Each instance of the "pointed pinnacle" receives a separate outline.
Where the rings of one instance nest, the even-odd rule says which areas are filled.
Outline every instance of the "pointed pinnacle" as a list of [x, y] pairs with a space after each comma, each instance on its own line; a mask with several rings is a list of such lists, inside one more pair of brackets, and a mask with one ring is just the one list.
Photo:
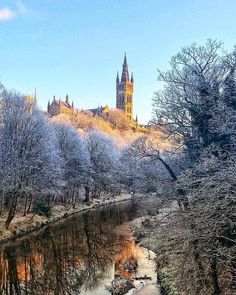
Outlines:
[[127, 60], [126, 53], [125, 51], [124, 60], [124, 64], [127, 65]]
[[133, 73], [132, 71], [131, 76], [131, 82], [133, 83], [134, 82]]
[[119, 74], [117, 70], [117, 74], [116, 81], [119, 82]]

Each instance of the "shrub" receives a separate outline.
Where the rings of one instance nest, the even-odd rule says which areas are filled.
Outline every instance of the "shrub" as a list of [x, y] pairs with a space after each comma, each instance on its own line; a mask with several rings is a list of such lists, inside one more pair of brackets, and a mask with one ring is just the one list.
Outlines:
[[50, 217], [51, 215], [51, 211], [52, 207], [49, 201], [50, 200], [40, 199], [36, 199], [33, 205], [33, 213], [36, 214], [43, 216]]

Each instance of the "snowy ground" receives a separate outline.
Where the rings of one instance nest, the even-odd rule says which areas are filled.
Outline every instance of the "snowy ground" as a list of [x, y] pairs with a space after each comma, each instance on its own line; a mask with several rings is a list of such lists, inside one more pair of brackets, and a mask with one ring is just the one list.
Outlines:
[[49, 223], [55, 222], [61, 219], [73, 214], [91, 209], [100, 207], [104, 205], [123, 201], [131, 199], [131, 195], [127, 194], [123, 194], [118, 196], [110, 197], [105, 196], [98, 199], [92, 200], [89, 204], [81, 202], [82, 203], [77, 204], [75, 208], [73, 208], [70, 206], [55, 206], [52, 210], [52, 215], [49, 219], [43, 216], [35, 215], [32, 219], [32, 214], [28, 214], [27, 216], [22, 216], [22, 212], [18, 215], [16, 215], [9, 229], [10, 230], [6, 230], [4, 225], [5, 225], [6, 216], [4, 214], [0, 219], [0, 244], [5, 242], [13, 238], [16, 238], [22, 236], [40, 228]]

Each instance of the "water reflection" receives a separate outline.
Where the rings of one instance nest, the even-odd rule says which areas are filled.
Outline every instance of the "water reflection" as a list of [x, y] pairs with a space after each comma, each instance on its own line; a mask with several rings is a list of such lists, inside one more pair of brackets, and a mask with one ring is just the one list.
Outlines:
[[[133, 219], [135, 215], [134, 205], [130, 202], [124, 203], [106, 207], [105, 209], [99, 209], [82, 214], [79, 214], [47, 228], [36, 234], [31, 235], [16, 242], [11, 243], [0, 250], [0, 294], [57, 294], [77, 294], [81, 292], [84, 294], [107, 294], [104, 287], [107, 278], [111, 279], [114, 275], [116, 265], [118, 265], [124, 256], [131, 255], [131, 249], [134, 245], [129, 236], [118, 232], [116, 226]], [[99, 288], [103, 285], [104, 292], [95, 293]]]

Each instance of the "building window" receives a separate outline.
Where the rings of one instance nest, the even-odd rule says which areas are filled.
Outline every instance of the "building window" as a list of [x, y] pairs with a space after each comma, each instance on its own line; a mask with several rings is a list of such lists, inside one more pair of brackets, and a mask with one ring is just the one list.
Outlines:
[[127, 107], [127, 113], [131, 113], [131, 107]]

